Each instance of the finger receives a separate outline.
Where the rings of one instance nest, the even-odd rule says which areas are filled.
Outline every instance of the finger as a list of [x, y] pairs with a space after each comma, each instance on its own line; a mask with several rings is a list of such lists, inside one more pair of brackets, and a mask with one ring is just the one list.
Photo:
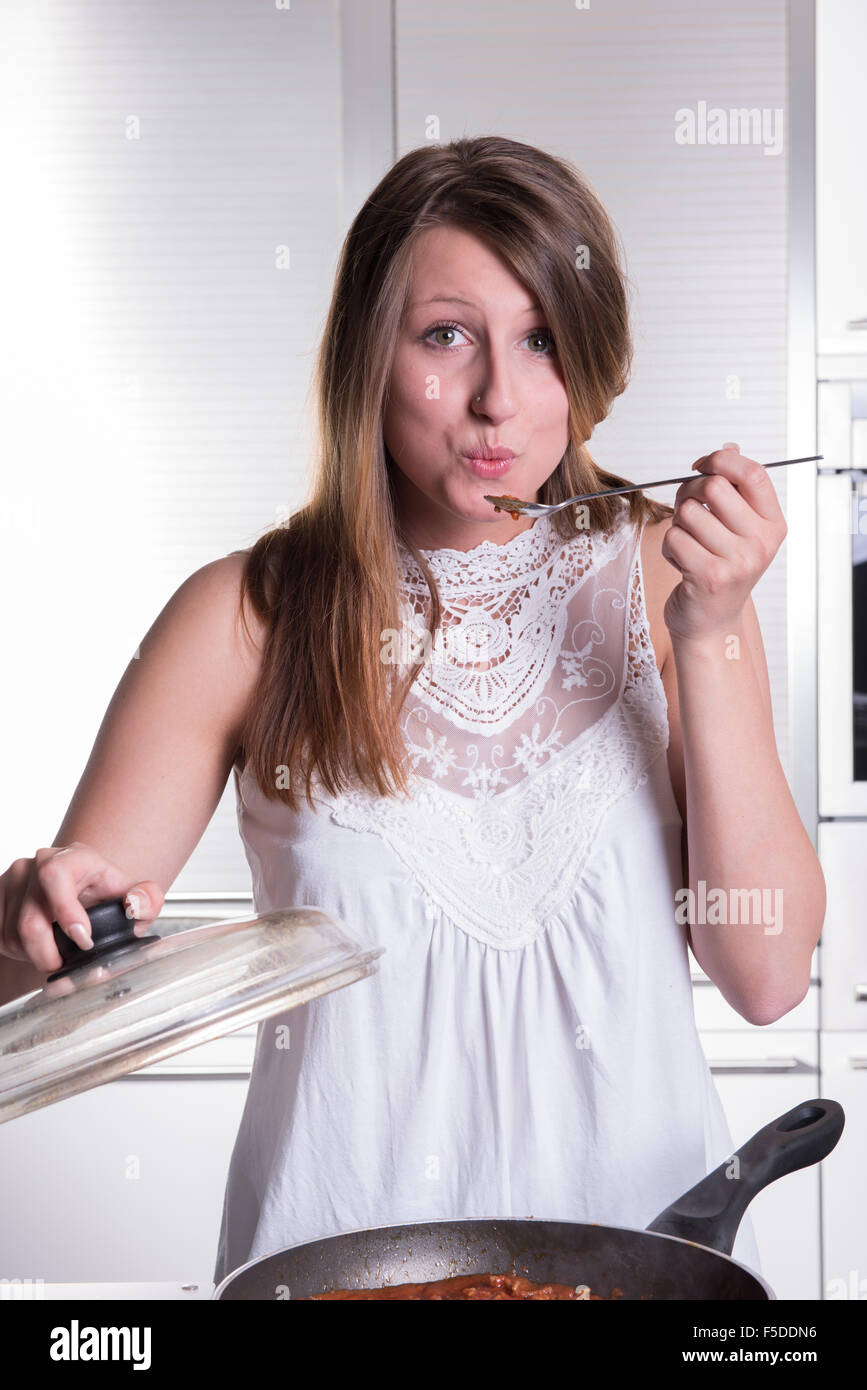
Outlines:
[[160, 914], [165, 894], [159, 884], [150, 880], [130, 884], [130, 876], [127, 871], [105, 859], [99, 851], [86, 844], [76, 843], [60, 850], [37, 851], [40, 867], [39, 881], [51, 907], [55, 910], [55, 920], [65, 930], [64, 915], [71, 913], [80, 918], [82, 908], [113, 898], [131, 896], [132, 917], [149, 923]]
[[676, 490], [673, 504], [675, 511], [686, 498], [691, 497], [702, 499], [707, 475], [699, 473], [695, 478], [682, 482]]
[[[684, 496], [675, 499], [675, 516], [688, 515], [701, 524], [700, 510], [705, 517], [716, 518], [732, 540], [760, 540], [763, 519], [757, 516], [746, 500], [728, 480], [720, 475], [705, 475], [682, 486], [686, 489]], [[718, 543], [724, 545], [725, 549], [715, 552], [728, 556], [740, 551], [740, 547], [733, 548], [727, 536], [713, 528], [706, 528], [699, 534], [711, 539], [715, 534]], [[700, 509], [695, 506], [696, 501], [702, 505]], [[689, 504], [683, 512], [684, 504]]]
[[698, 584], [706, 556], [706, 552], [700, 543], [683, 528], [677, 524], [673, 524], [668, 529], [663, 539], [662, 548], [663, 552], [670, 561], [680, 572], [685, 582]]
[[706, 550], [723, 559], [732, 560], [740, 553], [740, 543], [738, 538], [696, 498], [688, 498], [679, 508], [673, 523], [698, 541]]
[[85, 949], [92, 940], [91, 926], [85, 908], [110, 895], [100, 891], [108, 865], [95, 849], [78, 841], [63, 847], [46, 847], [36, 850], [32, 880], [33, 893], [29, 894], [22, 908], [19, 931], [22, 935], [25, 926], [30, 934], [39, 931], [53, 941], [52, 922], [56, 923], [75, 943]]
[[[694, 470], [699, 470], [711, 455], [705, 455], [695, 461], [691, 467]], [[735, 443], [728, 442], [723, 444], [722, 449], [732, 449], [739, 452], [741, 447]]]
[[[51, 927], [53, 921], [83, 950], [93, 938], [85, 907], [122, 895], [129, 889], [129, 873], [110, 863], [93, 847], [78, 842], [64, 848], [39, 849], [36, 853], [31, 883], [33, 891], [26, 894], [19, 917], [18, 932], [27, 955], [38, 968], [50, 971], [60, 968], [61, 962]], [[162, 906], [162, 891], [156, 883], [136, 885], [145, 920], [152, 920]]]
[[728, 447], [710, 454], [701, 463], [701, 471], [707, 474], [719, 474], [728, 479], [753, 509], [765, 520], [778, 521], [783, 517], [776, 491], [768, 471], [757, 462]]
[[[56, 944], [52, 928], [54, 914], [41, 888], [34, 864], [33, 873], [18, 910], [16, 933], [22, 958], [27, 959], [40, 971], [49, 973], [61, 968], [63, 961]], [[80, 907], [76, 920], [80, 923], [84, 934], [80, 940], [89, 939], [90, 928], [86, 915]], [[71, 925], [68, 913], [67, 922]], [[66, 932], [73, 939], [71, 932]]]
[[25, 895], [33, 860], [27, 859], [20, 859], [13, 862], [3, 877], [2, 884], [2, 904], [0, 904], [0, 953], [11, 958], [23, 961], [28, 959], [26, 952], [21, 948], [16, 927], [22, 902]]
[[159, 915], [164, 904], [164, 893], [160, 885], [149, 879], [133, 885], [124, 895], [124, 905], [127, 918], [136, 922], [136, 934], [140, 934], [148, 928]]

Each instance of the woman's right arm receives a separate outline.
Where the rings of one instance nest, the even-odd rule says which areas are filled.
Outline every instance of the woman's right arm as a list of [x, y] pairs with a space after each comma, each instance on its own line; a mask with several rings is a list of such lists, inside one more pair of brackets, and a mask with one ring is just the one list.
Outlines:
[[[75, 922], [89, 923], [83, 908], [138, 886], [150, 900], [139, 915], [144, 923], [159, 915], [163, 897], [197, 845], [218, 804], [239, 751], [243, 721], [260, 672], [264, 627], [248, 607], [249, 638], [240, 617], [240, 586], [246, 552], [236, 552], [197, 569], [174, 593], [140, 644], [138, 655], [131, 660], [107, 709], [89, 759], [51, 848], [40, 849], [32, 859], [16, 860], [0, 879], [0, 1001], [41, 986], [44, 976], [62, 964], [50, 927], [53, 919], [66, 931]], [[11, 988], [16, 967], [21, 988]]]

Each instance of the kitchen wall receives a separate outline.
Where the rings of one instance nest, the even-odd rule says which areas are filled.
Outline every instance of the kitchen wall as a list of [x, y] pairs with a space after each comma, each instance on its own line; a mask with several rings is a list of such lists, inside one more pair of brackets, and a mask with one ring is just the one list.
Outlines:
[[[787, 146], [678, 144], [675, 113], [707, 105], [785, 109], [786, 6], [783, 0], [727, 5], [670, 0], [664, 17], [641, 0], [615, 0], [584, 10], [547, 0], [442, 0], [433, 7], [406, 0], [339, 5], [335, 0], [295, 0], [289, 9], [217, 0], [108, 9], [100, 0], [42, 0], [3, 14], [7, 43], [29, 46], [36, 60], [11, 75], [6, 97], [18, 117], [13, 164], [40, 213], [38, 236], [7, 228], [7, 255], [16, 268], [7, 321], [17, 324], [16, 366], [26, 388], [0, 419], [0, 448], [17, 462], [6, 485], [2, 559], [8, 592], [25, 575], [29, 602], [6, 613], [9, 648], [28, 655], [5, 695], [6, 722], [21, 733], [7, 749], [7, 796], [0, 807], [0, 857], [5, 862], [53, 840], [117, 680], [162, 605], [194, 568], [240, 547], [302, 499], [309, 442], [309, 374], [343, 233], [361, 201], [394, 157], [427, 140], [495, 130], [566, 155], [590, 178], [620, 230], [632, 287], [637, 350], [632, 384], [593, 438], [600, 463], [637, 480], [688, 472], [693, 459], [732, 438], [759, 461], [785, 457]], [[232, 783], [174, 889], [186, 892], [247, 890], [250, 877], [236, 833]], [[779, 747], [788, 768], [784, 547], [754, 592], [768, 656]], [[785, 500], [786, 471], [777, 470], [773, 482]]]
[[[6, 178], [31, 213], [4, 223], [5, 319], [16, 335], [3, 340], [17, 388], [0, 413], [0, 451], [6, 461], [0, 516], [0, 553], [6, 651], [20, 656], [2, 697], [6, 727], [5, 794], [0, 803], [0, 859], [4, 864], [53, 841], [116, 684], [158, 611], [191, 572], [216, 557], [251, 544], [262, 529], [299, 504], [303, 496], [309, 418], [306, 398], [312, 353], [325, 316], [341, 230], [341, 45], [337, 0], [296, 0], [290, 9], [214, 0], [114, 6], [101, 0], [36, 0], [0, 14], [0, 50], [18, 55], [4, 74], [3, 101], [14, 116], [15, 141], [6, 143]], [[231, 783], [202, 842], [175, 884], [176, 890], [249, 890], [249, 871], [236, 833]]]
[[[633, 316], [637, 347], [632, 383], [590, 444], [602, 466], [639, 481], [688, 473], [694, 459], [731, 440], [760, 462], [786, 458], [787, 289], [787, 6], [785, 0], [727, 4], [672, 0], [661, 9], [645, 0], [608, 0], [587, 7], [524, 0], [441, 0], [433, 7], [397, 0], [395, 38], [397, 154], [432, 139], [495, 131], [571, 158], [589, 178], [621, 233], [634, 294]], [[784, 547], [754, 593], [766, 647], [780, 754], [788, 767]], [[675, 137], [677, 112], [701, 106], [760, 109], [766, 113], [770, 139], [764, 144], [680, 144]], [[774, 484], [785, 506], [786, 470], [774, 470]], [[674, 488], [653, 494], [671, 502]]]

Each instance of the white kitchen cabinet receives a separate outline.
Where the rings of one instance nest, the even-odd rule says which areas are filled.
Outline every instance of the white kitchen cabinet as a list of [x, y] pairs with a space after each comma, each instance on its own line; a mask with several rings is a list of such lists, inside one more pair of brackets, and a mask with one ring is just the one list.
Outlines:
[[817, 345], [820, 358], [837, 354], [867, 354], [867, 185], [863, 177], [864, 145], [867, 134], [867, 104], [864, 85], [864, 62], [867, 51], [867, 7], [862, 0], [818, 0], [816, 11], [816, 61]]
[[865, 928], [864, 887], [867, 862], [867, 822], [842, 820], [820, 823], [818, 830], [818, 847], [827, 886], [827, 907], [821, 942], [822, 964], [822, 1007], [821, 1026], [824, 1031], [850, 1030], [856, 1032], [867, 1028], [867, 932]]
[[867, 1201], [864, 1194], [864, 1175], [867, 1168], [867, 1032], [822, 1032], [820, 1036], [822, 1064], [823, 1092], [841, 1103], [847, 1118], [839, 1143], [822, 1165], [823, 1258], [822, 1263], [823, 1296], [827, 1299], [867, 1299]]
[[[814, 1099], [820, 1094], [817, 1033], [750, 1028], [739, 1031], [702, 1031], [699, 1035], [727, 1116], [735, 1150], [759, 1130], [802, 1101]], [[820, 1299], [820, 1168], [816, 1165], [782, 1177], [761, 1191], [747, 1207], [753, 1221], [764, 1276], [779, 1299]], [[829, 1094], [838, 1097], [832, 1086]]]
[[[0, 1279], [41, 1279], [47, 1282], [172, 1281], [210, 1285], [228, 1165], [246, 1094], [256, 1029], [247, 1029], [163, 1062], [145, 1072], [75, 1096], [0, 1126], [0, 1228], [3, 1232]], [[745, 1029], [704, 1031], [701, 1036], [737, 1147], [764, 1125], [799, 1102], [819, 1095], [815, 1032]], [[819, 1169], [815, 1167], [785, 1177], [761, 1192], [750, 1206], [765, 1276], [780, 1298], [819, 1298]], [[848, 1106], [835, 1077], [825, 1089]]]
[[[156, 1069], [151, 1073], [122, 1078], [0, 1125], [0, 1279], [63, 1282], [170, 1281], [211, 1286], [226, 1174], [250, 1078], [244, 1074], [183, 1075]], [[195, 1065], [199, 1048], [185, 1055]]]

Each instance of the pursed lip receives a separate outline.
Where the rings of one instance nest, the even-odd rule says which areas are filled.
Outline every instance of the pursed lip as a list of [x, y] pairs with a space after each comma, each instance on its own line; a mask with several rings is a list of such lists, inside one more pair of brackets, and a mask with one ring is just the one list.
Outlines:
[[515, 457], [514, 451], [505, 447], [496, 447], [490, 448], [478, 446], [463, 452], [463, 457], [474, 459], [480, 459], [489, 461], [510, 460]]

